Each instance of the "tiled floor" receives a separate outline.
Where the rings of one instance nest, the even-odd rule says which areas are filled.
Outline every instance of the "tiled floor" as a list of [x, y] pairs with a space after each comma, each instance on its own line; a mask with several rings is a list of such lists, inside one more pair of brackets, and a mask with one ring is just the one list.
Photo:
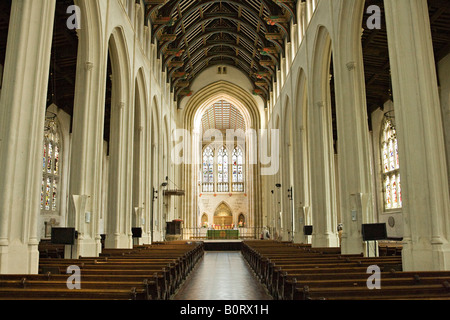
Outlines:
[[172, 300], [270, 300], [273, 298], [266, 293], [265, 289], [255, 277], [243, 258], [240, 252], [205, 252], [205, 256], [194, 271], [190, 275], [185, 283], [174, 296]]

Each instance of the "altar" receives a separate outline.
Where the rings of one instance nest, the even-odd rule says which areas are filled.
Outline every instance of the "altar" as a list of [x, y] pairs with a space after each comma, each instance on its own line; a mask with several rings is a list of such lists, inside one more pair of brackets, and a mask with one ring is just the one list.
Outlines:
[[225, 229], [223, 230], [208, 230], [207, 233], [207, 239], [210, 240], [235, 240], [239, 239], [239, 230], [231, 229]]

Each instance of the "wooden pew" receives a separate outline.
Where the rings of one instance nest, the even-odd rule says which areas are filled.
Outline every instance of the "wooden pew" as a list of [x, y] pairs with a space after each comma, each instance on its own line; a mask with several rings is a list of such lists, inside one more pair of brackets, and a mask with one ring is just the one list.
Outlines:
[[52, 287], [44, 288], [20, 288], [0, 287], [0, 299], [3, 300], [76, 300], [141, 300], [145, 299], [146, 292], [142, 289], [141, 291], [133, 287], [131, 290], [109, 289], [90, 289], [72, 290], [65, 288], [56, 288]]
[[[328, 299], [332, 300], [345, 299], [362, 299], [366, 300], [377, 299], [450, 299], [450, 272], [403, 272], [401, 264], [401, 256], [397, 254], [366, 258], [361, 255], [341, 255], [339, 250], [335, 248], [328, 250], [324, 248], [311, 248], [306, 245], [299, 245], [265, 241], [258, 242], [245, 242], [242, 247], [242, 253], [254, 270], [276, 299], [299, 300]], [[371, 275], [367, 273], [367, 267], [377, 265], [381, 271], [381, 290], [370, 290], [367, 285], [367, 281]]]
[[63, 245], [52, 244], [50, 241], [44, 240], [39, 243], [38, 248], [40, 258], [64, 258], [65, 248], [65, 246]]
[[52, 272], [53, 275], [65, 274], [68, 267], [72, 265], [77, 265], [80, 269], [83, 282], [89, 276], [100, 278], [104, 275], [110, 275], [123, 276], [127, 275], [140, 277], [141, 281], [148, 281], [149, 289], [150, 290], [149, 295], [156, 299], [168, 299], [171, 290], [170, 286], [172, 280], [170, 271], [165, 264], [154, 265], [150, 264], [140, 265], [129, 265], [117, 263], [112, 263], [107, 265], [103, 264], [91, 264], [84, 262], [78, 265], [76, 260], [72, 261], [60, 260], [53, 263], [48, 262], [40, 265], [40, 270], [41, 274], [47, 274], [46, 270], [57, 270]]
[[311, 272], [316, 274], [329, 273], [337, 274], [346, 273], [352, 273], [360, 271], [366, 272], [368, 267], [374, 265], [378, 265], [381, 270], [397, 270], [401, 269], [401, 261], [394, 260], [384, 261], [382, 259], [377, 261], [373, 259], [366, 261], [365, 259], [353, 260], [330, 260], [328, 264], [321, 261], [321, 263], [316, 263], [315, 259], [312, 259], [309, 263], [277, 264], [273, 267], [271, 277], [268, 283], [273, 295], [280, 299], [284, 299], [286, 276], [287, 275], [291, 278], [299, 274]]
[[[170, 244], [164, 243], [130, 249], [106, 249], [101, 257], [80, 257], [79, 259], [41, 258], [39, 267], [42, 274], [34, 275], [0, 275], [0, 299], [62, 299], [89, 300], [100, 299], [115, 300], [130, 299], [137, 300], [160, 299], [169, 299], [170, 296], [203, 255], [204, 251], [203, 243], [180, 243]], [[71, 290], [67, 288], [67, 280], [71, 274], [66, 274], [67, 266], [79, 266], [81, 273], [81, 290]]]
[[[336, 293], [333, 288], [362, 288], [370, 291], [367, 287], [367, 281], [370, 275], [366, 273], [337, 274], [331, 273], [326, 275], [320, 275], [314, 274], [313, 276], [305, 274], [298, 275], [292, 274], [286, 276], [284, 296], [286, 300], [307, 299], [311, 299], [316, 298], [319, 293], [314, 290], [317, 288], [326, 288], [331, 292]], [[419, 286], [438, 285], [443, 285], [447, 282], [450, 282], [450, 272], [382, 272], [380, 284], [382, 289], [389, 287], [411, 286], [414, 291], [420, 288]], [[313, 288], [313, 295], [304, 295], [304, 289], [307, 285], [310, 293]]]
[[[139, 281], [103, 281], [100, 278], [92, 281], [82, 281], [80, 290], [81, 289], [83, 293], [93, 293], [93, 290], [99, 290], [107, 292], [113, 295], [119, 294], [117, 298], [126, 292], [125, 298], [133, 300], [151, 300], [154, 298], [150, 294], [149, 284], [147, 280]], [[9, 289], [23, 289], [22, 292], [27, 292], [28, 289], [35, 290], [48, 291], [53, 289], [64, 290], [68, 289], [67, 284], [67, 279], [53, 280], [49, 280], [44, 278], [40, 279], [27, 279], [29, 278], [15, 279], [9, 278], [7, 279], [0, 279], [0, 287], [5, 292]], [[14, 290], [18, 296], [22, 290]], [[106, 296], [103, 295], [98, 298], [102, 299]], [[74, 292], [80, 289], [68, 291], [70, 292]], [[90, 296], [85, 297], [90, 299]]]
[[[155, 273], [163, 274], [163, 283], [159, 283], [159, 289], [164, 299], [168, 299], [169, 296], [174, 293], [176, 289], [186, 277], [192, 267], [182, 263], [188, 261], [180, 259], [180, 255], [186, 254], [186, 251], [193, 247], [184, 247], [178, 245], [170, 247], [166, 246], [165, 249], [173, 249], [171, 252], [158, 250], [158, 252], [150, 247], [134, 249], [107, 249], [108, 255], [101, 258], [84, 258], [72, 260], [64, 260], [56, 261], [52, 259], [41, 260], [41, 268], [59, 268], [59, 273], [65, 272], [69, 265], [78, 265], [81, 269], [83, 274], [94, 274], [106, 273], [123, 275], [128, 274], [151, 275]], [[196, 262], [198, 257], [188, 262]], [[199, 257], [202, 251], [198, 251]]]
[[400, 242], [394, 241], [379, 241], [378, 243], [378, 247], [379, 255], [382, 256], [401, 256], [401, 254], [403, 246]]
[[450, 300], [450, 286], [449, 282], [445, 282], [438, 284], [414, 285], [383, 285], [380, 290], [370, 290], [366, 287], [353, 287], [349, 286], [329, 287], [315, 287], [305, 286], [302, 288], [296, 288], [294, 300], [379, 300], [400, 300], [423, 299], [443, 299]]
[[[162, 294], [159, 287], [161, 283], [156, 274], [151, 278], [146, 275], [114, 275], [110, 274], [100, 275], [87, 274], [81, 273], [81, 287], [84, 288], [96, 287], [98, 283], [102, 283], [102, 286], [109, 287], [113, 287], [117, 284], [121, 287], [127, 287], [130, 289], [133, 287], [137, 287], [137, 284], [147, 290], [147, 298], [153, 300], [162, 300]], [[25, 280], [27, 284], [35, 282], [46, 282], [48, 283], [67, 284], [67, 280], [70, 275], [64, 274], [53, 274], [49, 273], [47, 274], [25, 275], [0, 275], [0, 283], [7, 281], [13, 281], [17, 283], [21, 282]]]

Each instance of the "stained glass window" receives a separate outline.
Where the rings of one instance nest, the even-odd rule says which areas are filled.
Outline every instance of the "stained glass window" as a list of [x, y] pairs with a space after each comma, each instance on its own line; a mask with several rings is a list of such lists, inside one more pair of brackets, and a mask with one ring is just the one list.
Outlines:
[[244, 163], [243, 158], [243, 152], [241, 148], [240, 147], [236, 147], [233, 152], [232, 157], [232, 191], [235, 192], [244, 192], [244, 178], [243, 173], [244, 175], [243, 168]]
[[218, 154], [217, 164], [218, 178], [218, 192], [229, 192], [229, 182], [228, 167], [229, 163], [228, 154], [227, 148], [223, 147], [219, 149]]
[[53, 119], [47, 119], [45, 123], [44, 145], [43, 152], [43, 164], [42, 168], [43, 172], [43, 176], [41, 192], [41, 210], [44, 212], [48, 212], [57, 213], [59, 209], [58, 203], [59, 197], [59, 187], [61, 162], [61, 151], [59, 131], [57, 122]]
[[399, 169], [400, 169], [398, 145], [396, 130], [391, 121], [387, 119], [383, 125], [383, 130], [381, 136], [381, 146], [383, 173], [383, 181], [384, 205], [386, 210], [397, 209], [402, 208], [401, 181]]
[[203, 192], [214, 192], [214, 154], [213, 150], [209, 147], [206, 147], [203, 153], [203, 186], [202, 188]]

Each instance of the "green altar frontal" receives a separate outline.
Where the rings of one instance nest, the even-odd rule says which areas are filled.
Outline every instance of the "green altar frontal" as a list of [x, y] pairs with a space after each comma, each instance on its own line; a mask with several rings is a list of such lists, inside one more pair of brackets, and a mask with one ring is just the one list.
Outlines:
[[207, 239], [210, 240], [235, 240], [239, 239], [239, 230], [208, 230], [207, 233]]

